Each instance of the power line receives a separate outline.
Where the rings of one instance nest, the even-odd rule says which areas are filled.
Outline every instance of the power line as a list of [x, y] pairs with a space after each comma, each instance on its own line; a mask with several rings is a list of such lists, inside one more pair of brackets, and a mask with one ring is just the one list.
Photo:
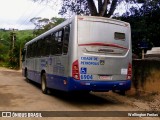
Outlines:
[[[34, 8], [36, 7], [33, 7], [33, 8], [29, 15], [26, 16], [29, 16], [25, 19], [23, 21], [19, 26], [19, 29], [22, 25], [26, 25], [26, 21], [27, 23], [28, 21], [31, 17], [32, 16], [36, 16], [32, 14], [35, 13], [35, 9]], [[37, 9], [36, 8], [36, 10], [37, 10]]]
[[19, 27], [21, 27], [23, 25], [27, 25], [27, 23], [31, 21], [28, 20], [31, 19], [31, 16], [33, 15], [33, 17], [32, 18], [36, 17], [41, 13], [41, 11], [45, 9], [45, 7], [44, 7], [39, 11], [37, 11], [39, 12], [34, 15], [32, 14], [32, 12], [31, 13], [29, 16], [30, 17], [27, 17], [24, 21]]
[[[21, 28], [21, 26], [26, 25], [30, 22], [29, 19], [36, 17], [41, 13], [43, 12], [41, 11], [45, 11], [44, 10], [47, 6], [52, 7], [46, 3], [44, 7], [39, 10], [40, 7], [42, 6], [38, 5], [38, 6], [38, 9], [34, 7], [36, 7], [37, 7], [37, 6], [35, 6], [36, 4], [33, 4], [30, 6], [30, 8], [26, 9], [26, 11], [21, 15], [17, 21], [17, 23], [23, 19], [25, 15], [26, 16], [27, 15], [27, 11], [31, 8], [31, 6], [33, 6], [34, 5], [33, 9], [32, 10], [26, 19], [24, 20], [23, 21], [19, 26], [18, 24], [18, 28]], [[55, 7], [54, 8], [58, 7], [58, 5], [57, 0], [55, 3], [54, 1], [54, 5]], [[43, 5], [41, 3], [37, 3], [39, 4]], [[34, 10], [38, 10], [38, 11], [37, 12]], [[34, 13], [36, 14], [33, 14]]]
[[32, 5], [30, 5], [29, 8], [26, 8], [24, 13], [22, 13], [22, 14], [19, 18], [16, 23], [18, 24], [18, 22], [22, 20], [27, 14], [28, 10], [31, 9]]

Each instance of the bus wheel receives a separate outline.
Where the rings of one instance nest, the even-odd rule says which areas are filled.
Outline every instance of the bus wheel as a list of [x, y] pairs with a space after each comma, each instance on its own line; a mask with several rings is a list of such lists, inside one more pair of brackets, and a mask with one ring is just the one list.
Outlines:
[[126, 91], [123, 90], [119, 92], [120, 95], [125, 96]]
[[30, 83], [30, 80], [28, 78], [28, 73], [26, 68], [25, 73], [25, 77], [27, 82]]
[[41, 87], [42, 93], [47, 94], [47, 89], [46, 78], [46, 74], [44, 72], [41, 77]]
[[123, 96], [125, 96], [126, 91], [125, 90], [115, 91], [117, 90], [112, 90], [113, 92]]

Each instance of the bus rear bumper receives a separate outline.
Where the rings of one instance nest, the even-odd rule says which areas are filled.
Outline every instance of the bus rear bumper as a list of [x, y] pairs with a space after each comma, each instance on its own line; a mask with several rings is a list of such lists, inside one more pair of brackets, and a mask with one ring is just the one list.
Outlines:
[[72, 78], [70, 78], [68, 82], [69, 82], [68, 91], [82, 91], [80, 90], [85, 91], [108, 91], [112, 90], [115, 91], [113, 90], [125, 91], [129, 90], [131, 87], [131, 80], [123, 80], [109, 81], [89, 80], [76, 80]]

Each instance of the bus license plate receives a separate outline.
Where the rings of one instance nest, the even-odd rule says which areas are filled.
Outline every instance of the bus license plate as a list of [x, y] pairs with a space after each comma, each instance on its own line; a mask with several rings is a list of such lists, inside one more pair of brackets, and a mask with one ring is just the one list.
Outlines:
[[112, 76], [99, 76], [99, 79], [102, 80], [112, 80]]

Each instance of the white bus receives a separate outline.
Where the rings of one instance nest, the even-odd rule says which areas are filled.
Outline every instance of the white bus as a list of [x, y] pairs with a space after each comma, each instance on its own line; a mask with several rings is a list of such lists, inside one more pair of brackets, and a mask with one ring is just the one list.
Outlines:
[[23, 75], [28, 79], [36, 82], [41, 84], [42, 92], [46, 94], [48, 89], [55, 89], [65, 91], [102, 91], [117, 90], [123, 93], [131, 88], [132, 66], [132, 60], [131, 39], [131, 35], [130, 24], [125, 22], [113, 19], [101, 17], [87, 16], [75, 16], [69, 19], [48, 31], [28, 42], [25, 45], [23, 53], [23, 60], [22, 65]]

